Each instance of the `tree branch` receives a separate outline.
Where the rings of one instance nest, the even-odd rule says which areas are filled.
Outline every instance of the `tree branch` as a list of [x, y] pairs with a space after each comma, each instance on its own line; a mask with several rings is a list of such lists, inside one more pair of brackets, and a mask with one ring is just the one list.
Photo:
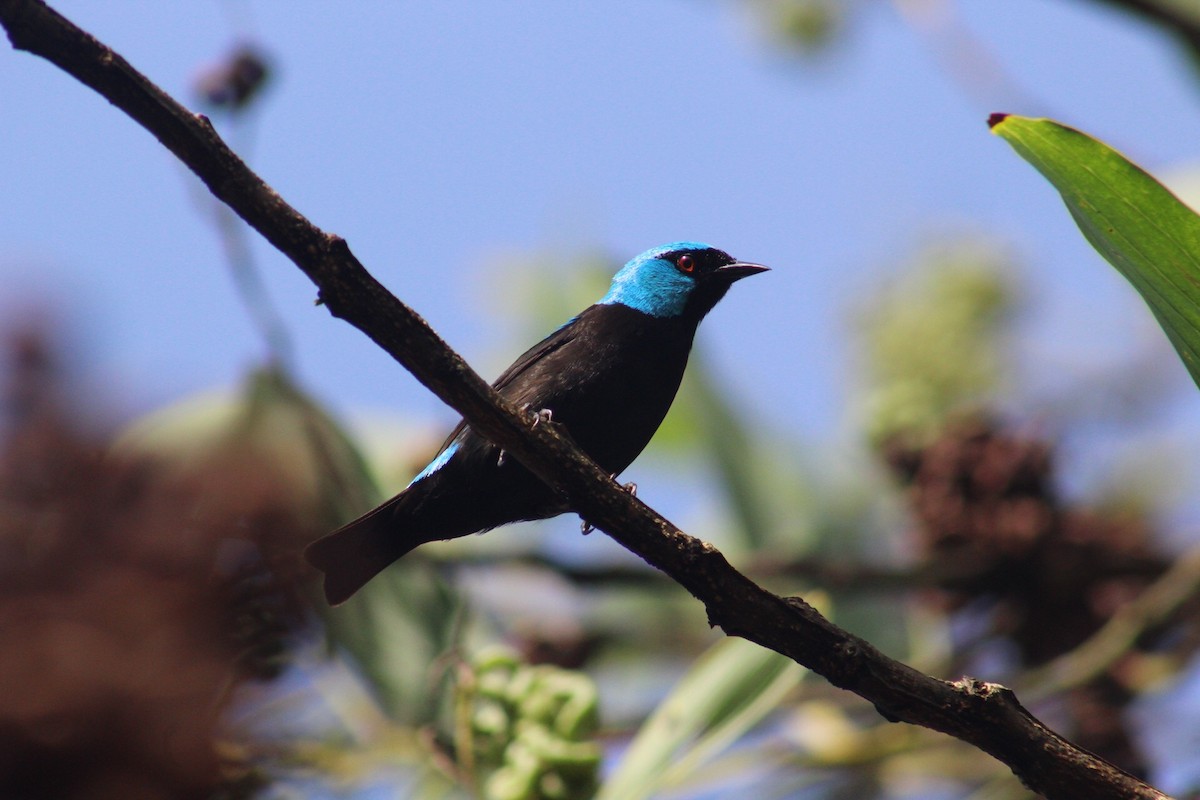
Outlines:
[[533, 416], [506, 403], [443, 342], [425, 322], [368, 274], [341, 238], [319, 230], [261, 181], [223, 142], [205, 117], [191, 114], [106, 47], [37, 0], [0, 0], [0, 19], [14, 47], [44, 57], [111, 101], [159, 139], [223, 201], [291, 260], [318, 286], [319, 297], [333, 314], [360, 329], [473, 426], [564, 495], [581, 516], [675, 580], [705, 604], [711, 624], [786, 655], [874, 704], [887, 718], [930, 727], [971, 743], [1007, 764], [1027, 786], [1049, 798], [1161, 798], [1165, 796], [1051, 731], [1022, 707], [1009, 689], [969, 678], [951, 683], [934, 679], [884, 655], [867, 642], [831, 624], [800, 598], [772, 595], [734, 569], [717, 549], [684, 533], [621, 488], [552, 425], [532, 426]]

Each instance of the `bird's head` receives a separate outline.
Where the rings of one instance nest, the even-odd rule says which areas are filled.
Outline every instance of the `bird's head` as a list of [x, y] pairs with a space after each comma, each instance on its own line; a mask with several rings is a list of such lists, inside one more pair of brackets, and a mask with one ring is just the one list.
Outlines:
[[696, 242], [677, 242], [649, 250], [632, 259], [615, 275], [608, 293], [600, 300], [600, 304], [621, 304], [655, 317], [686, 317], [698, 321], [713, 308], [736, 280], [768, 270], [765, 266], [739, 262], [721, 250]]

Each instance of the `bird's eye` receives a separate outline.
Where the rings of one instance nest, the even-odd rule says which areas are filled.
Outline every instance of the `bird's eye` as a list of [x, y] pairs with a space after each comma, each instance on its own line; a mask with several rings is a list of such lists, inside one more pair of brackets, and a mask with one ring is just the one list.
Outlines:
[[694, 272], [696, 268], [696, 264], [694, 258], [688, 254], [684, 254], [679, 257], [676, 263], [679, 270], [686, 274], [690, 274]]

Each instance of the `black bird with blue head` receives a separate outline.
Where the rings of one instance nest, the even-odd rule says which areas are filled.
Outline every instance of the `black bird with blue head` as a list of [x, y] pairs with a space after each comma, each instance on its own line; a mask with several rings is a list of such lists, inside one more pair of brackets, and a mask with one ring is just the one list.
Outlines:
[[[614, 277], [607, 294], [518, 358], [492, 385], [515, 406], [549, 411], [554, 422], [564, 426], [581, 449], [610, 474], [621, 473], [642, 451], [660, 425], [677, 393], [699, 321], [720, 301], [736, 280], [768, 270], [760, 265], [740, 262], [718, 249], [696, 242], [677, 242], [646, 251], [628, 262]], [[424, 542], [457, 538], [511, 522], [552, 517], [569, 510], [560, 497], [514, 459], [504, 458], [501, 450], [460, 421], [430, 464], [400, 493], [376, 509], [308, 546], [307, 560], [325, 574], [325, 594], [331, 605], [341, 603], [385, 567]]]

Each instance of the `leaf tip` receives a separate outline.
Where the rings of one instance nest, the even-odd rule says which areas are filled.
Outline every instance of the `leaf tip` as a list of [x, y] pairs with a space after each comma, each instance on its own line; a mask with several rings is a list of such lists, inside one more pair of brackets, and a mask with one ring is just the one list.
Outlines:
[[996, 112], [989, 115], [988, 120], [988, 125], [989, 129], [993, 130], [1010, 115], [1008, 113]]

